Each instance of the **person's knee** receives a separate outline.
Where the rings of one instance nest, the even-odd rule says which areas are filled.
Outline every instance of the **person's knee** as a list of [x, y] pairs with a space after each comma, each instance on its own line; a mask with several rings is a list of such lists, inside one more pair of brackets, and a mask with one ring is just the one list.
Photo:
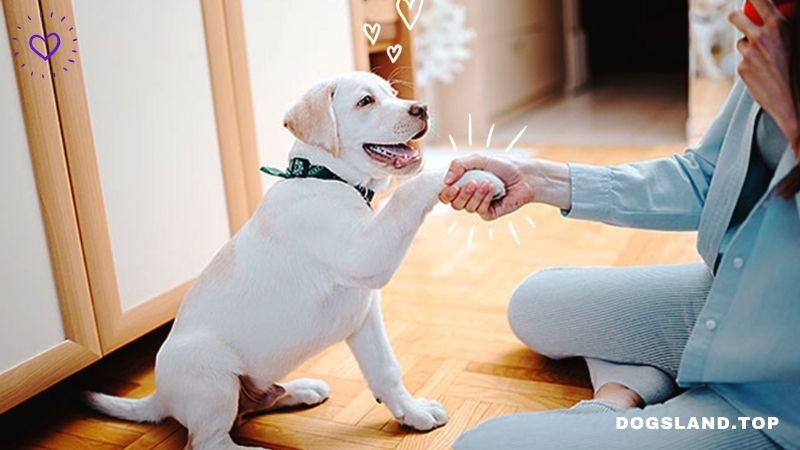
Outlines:
[[514, 450], [526, 450], [532, 448], [571, 448], [560, 444], [559, 439], [562, 434], [558, 431], [573, 423], [572, 418], [554, 412], [546, 412], [514, 414], [491, 418], [468, 430], [461, 435], [453, 445], [453, 450], [491, 450], [495, 449]]
[[548, 269], [537, 272], [530, 276], [518, 286], [512, 295], [508, 308], [508, 321], [513, 332], [521, 341], [536, 351], [548, 357], [556, 358], [564, 356], [553, 346], [558, 342], [560, 330], [556, 318], [562, 315], [565, 309], [569, 307], [571, 294], [568, 292], [569, 280], [573, 275], [569, 269]]
[[478, 431], [477, 428], [478, 427], [468, 430], [459, 436], [453, 444], [453, 450], [475, 450], [481, 448], [479, 443], [481, 442]]
[[461, 434], [453, 444], [453, 450], [484, 450], [496, 448], [499, 443], [498, 438], [506, 437], [507, 431], [502, 423], [512, 416], [505, 417], [498, 417], [488, 420]]

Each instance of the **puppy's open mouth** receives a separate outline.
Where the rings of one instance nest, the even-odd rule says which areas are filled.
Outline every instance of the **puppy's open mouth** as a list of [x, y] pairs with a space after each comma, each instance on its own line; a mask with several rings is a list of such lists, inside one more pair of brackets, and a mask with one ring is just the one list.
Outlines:
[[374, 160], [380, 163], [391, 166], [397, 169], [401, 169], [413, 164], [421, 159], [418, 151], [411, 146], [410, 143], [388, 144], [374, 144], [368, 143], [363, 146], [366, 153]]
[[369, 157], [382, 164], [394, 167], [396, 169], [401, 169], [413, 165], [421, 160], [420, 152], [415, 147], [417, 141], [426, 135], [428, 127], [424, 129], [407, 142], [390, 144], [366, 143], [362, 146]]

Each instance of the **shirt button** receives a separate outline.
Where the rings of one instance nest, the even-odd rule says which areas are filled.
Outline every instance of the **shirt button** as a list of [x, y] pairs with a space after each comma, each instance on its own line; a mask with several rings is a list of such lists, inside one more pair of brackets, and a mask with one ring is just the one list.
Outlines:
[[712, 319], [708, 319], [705, 323], [706, 328], [710, 331], [712, 331], [717, 327], [717, 323], [716, 321]]
[[735, 269], [739, 269], [743, 267], [744, 263], [744, 260], [740, 257], [735, 257], [732, 262], [733, 266]]

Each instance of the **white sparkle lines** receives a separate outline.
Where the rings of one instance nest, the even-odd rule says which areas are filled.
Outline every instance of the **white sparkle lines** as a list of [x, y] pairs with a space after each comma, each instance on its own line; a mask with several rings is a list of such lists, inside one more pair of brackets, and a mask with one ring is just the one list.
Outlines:
[[[476, 245], [476, 225], [470, 225], [467, 232], [467, 250], [472, 250]], [[517, 246], [521, 246], [521, 239], [516, 227], [512, 220], [508, 219], [507, 226], [510, 234]], [[500, 154], [499, 150], [495, 152], [490, 151], [496, 126], [492, 124], [489, 129], [486, 139], [485, 146], [485, 153], [491, 153]], [[469, 147], [473, 147], [474, 141], [474, 131], [472, 114], [468, 114], [468, 121], [467, 128], [468, 134], [467, 138]], [[510, 152], [520, 140], [526, 131], [528, 126], [524, 126], [514, 137], [504, 151], [504, 153]], [[448, 136], [453, 152], [459, 152], [458, 144], [451, 133]], [[453, 234], [459, 225], [458, 221], [453, 221], [447, 229], [446, 234], [449, 235]], [[487, 233], [489, 241], [493, 241], [496, 233], [493, 226], [487, 226]], [[537, 229], [537, 225], [530, 216], [525, 215], [524, 219], [532, 229]]]
[[528, 223], [532, 228], [536, 229], [537, 227], [536, 223], [530, 217], [526, 215], [525, 218]]
[[468, 146], [471, 147], [473, 146], [473, 125], [472, 116], [470, 113], [468, 116]]
[[474, 239], [475, 227], [476, 226], [472, 225], [469, 230], [468, 237], [468, 250], [471, 250], [473, 246]]
[[486, 147], [488, 150], [491, 146], [491, 142], [492, 138], [495, 128], [495, 124], [492, 124], [489, 131], [486, 142]]
[[458, 221], [454, 221], [450, 226], [447, 231], [447, 233], [448, 235], [452, 233], [458, 225]]
[[527, 129], [527, 125], [520, 130], [520, 131], [515, 137], [505, 150], [506, 153], [510, 151], [516, 144], [525, 132]]
[[521, 242], [518, 235], [516, 230], [513, 224], [513, 222], [509, 221], [508, 223], [508, 227], [511, 234], [514, 240], [517, 244], [518, 246], [521, 245]]

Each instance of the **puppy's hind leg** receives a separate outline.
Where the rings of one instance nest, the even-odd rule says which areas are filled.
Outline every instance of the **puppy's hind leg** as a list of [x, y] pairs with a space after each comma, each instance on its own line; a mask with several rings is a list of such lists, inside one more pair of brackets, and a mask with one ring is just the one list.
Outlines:
[[[246, 447], [237, 445], [229, 434], [237, 414], [240, 385], [238, 376], [233, 372], [231, 363], [235, 361], [235, 357], [222, 346], [213, 341], [199, 339], [189, 344], [160, 351], [157, 361], [156, 378], [157, 387], [164, 396], [170, 407], [170, 413], [174, 418], [188, 429], [188, 442], [185, 449], [198, 450], [216, 450], [253, 449], [259, 447]], [[173, 356], [180, 352], [179, 359]]]
[[237, 393], [239, 389], [238, 379], [234, 374], [218, 375], [211, 377], [201, 375], [193, 379], [192, 384], [193, 392], [181, 402], [180, 408], [176, 408], [175, 418], [188, 429], [189, 434], [186, 448], [193, 450], [215, 450], [252, 449], [258, 447], [247, 447], [236, 445], [229, 434], [237, 413]]
[[328, 384], [322, 380], [309, 378], [300, 378], [288, 382], [282, 386], [285, 388], [286, 394], [275, 403], [274, 408], [281, 408], [299, 406], [312, 406], [320, 404], [327, 400], [330, 396], [331, 390]]
[[285, 384], [272, 384], [264, 389], [260, 389], [252, 378], [245, 376], [239, 376], [240, 382], [239, 410], [234, 427], [241, 425], [247, 415], [269, 412], [278, 409], [299, 406], [313, 406], [324, 402], [330, 396], [330, 387], [323, 380], [304, 378], [293, 380]]

